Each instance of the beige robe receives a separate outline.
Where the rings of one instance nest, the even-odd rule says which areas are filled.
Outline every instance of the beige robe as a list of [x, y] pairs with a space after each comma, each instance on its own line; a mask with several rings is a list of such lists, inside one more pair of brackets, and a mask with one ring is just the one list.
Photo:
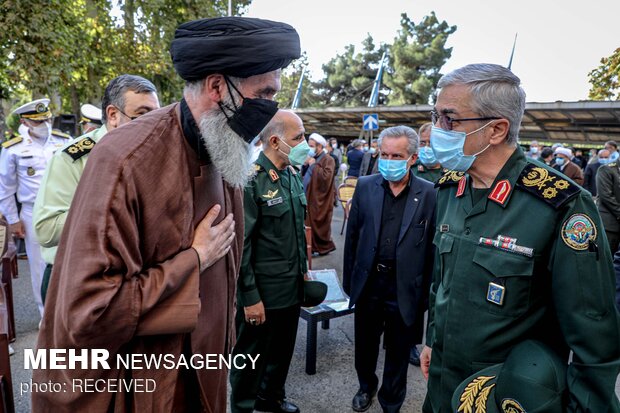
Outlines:
[[[178, 103], [146, 115], [109, 133], [93, 150], [75, 195], [61, 240], [48, 292], [44, 318], [38, 341], [38, 349], [103, 348], [110, 352], [110, 369], [59, 370], [43, 369], [34, 370], [33, 382], [65, 383], [66, 393], [33, 393], [33, 412], [176, 412], [190, 411], [226, 412], [227, 370], [197, 370], [133, 369], [117, 368], [116, 354], [197, 354], [229, 354], [233, 344], [236, 277], [242, 252], [243, 218], [242, 192], [227, 185], [213, 166], [200, 161], [182, 134]], [[228, 254], [200, 275], [197, 252], [191, 248], [195, 227], [215, 203], [223, 206], [216, 224], [230, 213], [234, 213], [237, 236]], [[89, 393], [73, 391], [75, 382], [85, 378], [104, 379], [154, 378], [156, 386], [155, 392], [101, 392]]]

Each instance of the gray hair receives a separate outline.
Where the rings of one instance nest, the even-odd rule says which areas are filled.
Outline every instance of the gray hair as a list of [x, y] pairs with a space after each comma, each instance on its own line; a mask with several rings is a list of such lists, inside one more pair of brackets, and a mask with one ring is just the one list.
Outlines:
[[445, 75], [438, 81], [438, 88], [459, 84], [468, 85], [472, 95], [471, 109], [483, 117], [499, 117], [509, 120], [510, 126], [506, 141], [510, 144], [516, 145], [521, 122], [525, 108], [525, 92], [520, 86], [520, 79], [508, 69], [502, 66], [494, 64], [470, 64]]
[[125, 112], [125, 96], [126, 92], [131, 91], [138, 94], [145, 93], [152, 93], [157, 94], [157, 90], [153, 83], [143, 77], [127, 74], [123, 74], [111, 80], [106, 87], [102, 101], [102, 121], [104, 124], [107, 122], [106, 109], [109, 105], [112, 105]]
[[380, 147], [383, 139], [388, 138], [395, 138], [406, 137], [408, 141], [408, 155], [412, 155], [417, 153], [419, 144], [419, 138], [415, 130], [407, 126], [401, 125], [397, 126], [391, 127], [385, 129], [381, 132], [379, 136], [378, 141]]
[[[190, 94], [193, 100], [199, 100], [203, 92], [206, 77], [200, 80], [190, 81], [186, 82], [184, 89], [184, 93]], [[238, 89], [242, 83], [244, 79], [236, 77], [228, 76], [226, 75], [227, 79]], [[238, 98], [233, 101], [237, 102]]]
[[418, 135], [420, 135], [427, 130], [431, 128], [432, 128], [433, 125], [432, 122], [429, 122], [425, 123], [421, 126], [420, 127], [418, 131]]

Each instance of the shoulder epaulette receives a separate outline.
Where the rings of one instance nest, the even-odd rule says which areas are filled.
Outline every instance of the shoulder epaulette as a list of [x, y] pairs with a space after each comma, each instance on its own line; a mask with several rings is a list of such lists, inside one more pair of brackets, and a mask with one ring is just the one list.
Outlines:
[[443, 173], [443, 175], [439, 178], [435, 184], [435, 187], [441, 187], [453, 185], [457, 185], [458, 183], [465, 174], [464, 172], [460, 172], [450, 170]]
[[66, 139], [71, 139], [72, 137], [72, 136], [56, 129], [53, 129], [52, 132], [53, 135], [59, 137]]
[[618, 165], [617, 162], [613, 162], [606, 165], [602, 165], [604, 166], [615, 167]]
[[581, 191], [578, 185], [573, 183], [553, 170], [528, 162], [522, 171], [517, 181], [517, 187], [539, 198], [547, 203], [557, 209]]
[[262, 167], [263, 166], [257, 163], [254, 163], [254, 170], [255, 172], [259, 172], [263, 170], [265, 169]]
[[2, 147], [4, 148], [8, 148], [14, 145], [23, 141], [23, 137], [19, 136], [15, 137], [2, 143]]
[[79, 140], [65, 148], [63, 152], [67, 153], [74, 161], [89, 153], [95, 145], [95, 143], [92, 139], [87, 137]]

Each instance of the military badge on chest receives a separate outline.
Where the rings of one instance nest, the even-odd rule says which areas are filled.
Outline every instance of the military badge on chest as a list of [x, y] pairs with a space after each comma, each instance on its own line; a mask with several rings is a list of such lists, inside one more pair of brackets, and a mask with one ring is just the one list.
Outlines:
[[574, 250], [581, 251], [588, 249], [590, 243], [596, 241], [597, 231], [596, 226], [590, 217], [585, 214], [574, 214], [566, 220], [562, 226], [561, 235], [565, 244]]
[[261, 195], [266, 199], [268, 207], [269, 206], [271, 206], [283, 203], [283, 199], [280, 195], [280, 197], [276, 197], [279, 191], [279, 189], [275, 189], [277, 190], [270, 190], [265, 194]]
[[488, 286], [487, 295], [486, 299], [490, 302], [499, 306], [503, 306], [505, 294], [507, 289], [502, 284], [500, 280], [495, 280], [490, 282]]

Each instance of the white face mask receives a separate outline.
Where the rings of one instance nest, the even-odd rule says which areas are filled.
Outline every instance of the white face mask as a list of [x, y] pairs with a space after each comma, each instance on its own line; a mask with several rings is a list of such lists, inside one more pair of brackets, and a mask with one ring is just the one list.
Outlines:
[[50, 136], [52, 128], [51, 123], [46, 121], [47, 122], [40, 123], [42, 124], [30, 128], [31, 134], [32, 136], [32, 134], [37, 135], [32, 137], [42, 138], [46, 138]]

